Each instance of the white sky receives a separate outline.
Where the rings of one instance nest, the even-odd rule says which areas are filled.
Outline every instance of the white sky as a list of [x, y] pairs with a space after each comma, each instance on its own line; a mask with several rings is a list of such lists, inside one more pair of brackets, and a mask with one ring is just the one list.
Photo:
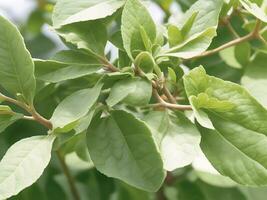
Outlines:
[[10, 20], [18, 22], [22, 22], [27, 19], [27, 17], [36, 4], [34, 0], [0, 0], [0, 14], [5, 16], [9, 18]]

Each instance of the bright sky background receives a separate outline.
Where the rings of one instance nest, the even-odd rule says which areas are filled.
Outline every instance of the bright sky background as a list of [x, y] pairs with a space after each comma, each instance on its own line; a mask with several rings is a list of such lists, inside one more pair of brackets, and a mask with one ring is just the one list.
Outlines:
[[[13, 22], [17, 24], [20, 24], [26, 21], [28, 16], [35, 7], [36, 5], [36, 1], [34, 0], [0, 0], [0, 15], [2, 15], [6, 17]], [[155, 4], [149, 4], [149, 9], [151, 14], [155, 21], [160, 23], [164, 17], [164, 14], [160, 8]], [[51, 31], [49, 26], [46, 24], [43, 28], [43, 33], [47, 36], [51, 38], [57, 45], [58, 43], [59, 49], [60, 49], [64, 48], [58, 37], [56, 36], [54, 32]], [[116, 57], [116, 55], [117, 51], [112, 51], [112, 57]], [[108, 49], [113, 47], [109, 46], [108, 44]]]
[[33, 8], [34, 10], [34, 8], [36, 4], [34, 0], [0, 0], [0, 14], [5, 16], [9, 18], [10, 20], [18, 22], [22, 22], [27, 19], [28, 14], [30, 13]]
[[[26, 20], [28, 15], [31, 11], [36, 5], [35, 0], [0, 0], [0, 14], [3, 15], [7, 16], [10, 20], [20, 22], [24, 22], [22, 21]], [[159, 22], [163, 17], [164, 15], [160, 9], [155, 5], [151, 4], [150, 7], [151, 13], [154, 19]]]

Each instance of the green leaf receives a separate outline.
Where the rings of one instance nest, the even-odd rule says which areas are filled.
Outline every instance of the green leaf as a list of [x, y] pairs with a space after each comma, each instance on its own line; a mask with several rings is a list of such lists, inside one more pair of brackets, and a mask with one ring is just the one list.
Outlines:
[[[235, 181], [243, 185], [258, 186], [267, 185], [267, 164], [263, 157], [266, 153], [267, 133], [267, 110], [261, 105], [243, 88], [239, 85], [206, 75], [204, 68], [200, 67], [191, 71], [188, 75], [184, 77], [184, 82], [187, 95], [191, 98], [203, 93], [210, 98], [217, 98], [216, 103], [214, 100], [214, 107], [202, 102], [201, 110], [207, 115], [215, 130], [199, 127], [202, 136], [201, 147], [206, 156], [215, 168], [223, 175], [228, 176]], [[233, 105], [232, 108], [227, 106], [220, 107], [223, 102], [227, 102]], [[220, 109], [218, 110], [218, 104]]]
[[116, 193], [117, 197], [116, 200], [126, 200], [124, 199], [131, 200], [146, 200], [151, 199], [150, 196], [151, 196], [150, 193], [137, 189], [126, 184], [120, 183]]
[[191, 16], [188, 19], [181, 29], [181, 34], [182, 32], [183, 37], [187, 37], [193, 26], [195, 21], [198, 14], [198, 12], [193, 12]]
[[53, 18], [53, 25], [54, 27], [58, 27], [78, 22], [95, 20], [105, 18], [112, 15], [114, 13], [121, 7], [125, 4], [125, 0], [95, 0], [91, 1], [77, 0], [75, 2], [71, 0], [58, 0], [54, 9], [53, 15], [52, 20]]
[[189, 39], [186, 40], [182, 43], [164, 52], [163, 52], [161, 56], [166, 56], [182, 58], [188, 59], [198, 55], [203, 52], [208, 48], [212, 41], [212, 39], [215, 35], [216, 37], [216, 30], [213, 26], [212, 28], [209, 28], [199, 34], [192, 36], [189, 41]]
[[168, 38], [169, 46], [172, 47], [179, 45], [183, 40], [183, 36], [181, 31], [177, 26], [173, 25], [169, 25], [168, 28]]
[[135, 106], [143, 106], [148, 104], [151, 98], [152, 94], [152, 85], [148, 80], [141, 78], [128, 78], [130, 79], [125, 79], [117, 82], [111, 89], [110, 94], [106, 101], [109, 106], [112, 107], [122, 101], [127, 104]]
[[68, 64], [63, 63], [51, 60], [42, 60], [36, 59], [34, 60], [36, 71], [35, 69], [35, 74], [38, 80], [41, 80], [45, 82], [52, 83], [57, 83], [63, 81], [74, 79], [93, 74], [98, 72], [102, 67], [98, 64]]
[[226, 49], [225, 49], [219, 52], [219, 54], [222, 59], [225, 63], [231, 67], [239, 69], [243, 68], [242, 67], [242, 66], [238, 61], [235, 55], [236, 49], [236, 47], [231, 47]]
[[16, 113], [8, 106], [4, 105], [0, 105], [0, 133], [2, 132], [9, 126], [18, 120], [22, 118], [23, 118], [23, 114]]
[[101, 90], [103, 86], [103, 83], [99, 82], [100, 83], [97, 83], [95, 87], [88, 89], [83, 89], [76, 92], [66, 98], [58, 105], [53, 114], [51, 118], [51, 123], [52, 121], [54, 130], [58, 131], [62, 131], [66, 132], [74, 128], [75, 124], [72, 123], [74, 123], [78, 120], [85, 116], [92, 107], [96, 102], [100, 94]]
[[198, 155], [194, 161], [193, 160], [192, 167], [194, 168], [195, 172], [199, 179], [200, 179], [204, 182], [214, 186], [221, 187], [233, 187], [237, 185], [234, 181], [229, 178], [225, 176], [220, 175], [218, 171], [215, 169], [214, 168], [202, 152], [200, 151], [199, 155]]
[[200, 0], [191, 6], [191, 7], [184, 15], [184, 16], [177, 21], [177, 25], [179, 30], [181, 30], [183, 38], [183, 42], [179, 42], [178, 45], [174, 46], [167, 50], [162, 51], [161, 56], [169, 56], [183, 58], [190, 58], [200, 54], [208, 48], [211, 43], [214, 36], [216, 36], [216, 31], [218, 23], [219, 15], [223, 4], [223, 0]]
[[128, 55], [132, 60], [137, 55], [133, 55], [135, 51], [141, 51], [148, 50], [150, 49], [146, 49], [147, 43], [154, 44], [157, 34], [157, 30], [154, 22], [149, 13], [142, 3], [138, 0], [127, 0], [123, 10], [122, 17], [122, 21], [121, 32], [123, 40], [123, 44], [126, 51]]
[[152, 192], [158, 190], [162, 183], [165, 177], [165, 173], [163, 169], [163, 163], [160, 156], [149, 129], [144, 123], [125, 111], [113, 111], [110, 116], [103, 118], [94, 120], [88, 130], [87, 135], [87, 142], [91, 158], [97, 169], [102, 173], [110, 177], [117, 178], [127, 183], [140, 189]]
[[267, 53], [262, 52], [258, 52], [254, 59], [253, 60], [247, 67], [244, 75], [242, 78], [241, 82], [244, 87], [248, 89], [248, 90], [263, 106], [267, 107], [267, 92], [265, 87], [267, 83], [267, 70], [266, 65]]
[[98, 21], [90, 21], [88, 22], [82, 22], [70, 25], [65, 26], [60, 29], [57, 29], [57, 33], [62, 37], [68, 42], [74, 45], [79, 49], [87, 50], [90, 54], [98, 56], [104, 56], [105, 54], [104, 52], [106, 44], [108, 39], [106, 27], [100, 22]]
[[267, 188], [265, 187], [252, 188], [246, 187], [241, 187], [240, 189], [243, 193], [246, 196], [247, 200], [265, 200], [266, 198], [267, 192]]
[[266, 2], [265, 4], [263, 0], [262, 3], [263, 1], [262, 5], [262, 8], [260, 7], [259, 6], [256, 2], [256, 0], [239, 0], [243, 7], [249, 12], [257, 18], [261, 20], [262, 21], [267, 23], [266, 5]]
[[51, 136], [36, 136], [28, 138], [19, 141], [9, 148], [5, 155], [2, 159], [0, 163], [0, 199], [6, 199], [14, 195], [16, 195], [21, 191], [31, 185], [40, 177], [50, 161], [52, 145], [55, 137]]
[[207, 157], [216, 169], [223, 175], [228, 176], [235, 181], [240, 184], [250, 186], [262, 186], [267, 184], [267, 167], [266, 163], [263, 158], [266, 153], [265, 146], [267, 142], [266, 136], [260, 133], [245, 128], [233, 122], [228, 121], [216, 116], [211, 115], [213, 124], [217, 131], [211, 129], [199, 128], [202, 136], [201, 148]]
[[0, 84], [9, 92], [15, 96], [22, 95], [24, 101], [29, 104], [32, 104], [34, 96], [36, 84], [34, 76], [34, 67], [32, 59], [30, 54], [26, 48], [22, 37], [18, 29], [11, 22], [4, 18], [5, 17], [0, 16], [0, 27], [1, 25], [0, 34], [0, 80], [1, 80]]
[[0, 133], [4, 131], [7, 127], [14, 123], [18, 120], [24, 117], [22, 116], [24, 115], [20, 114], [15, 113], [11, 115], [9, 114], [1, 114], [1, 111], [0, 113]]
[[153, 72], [153, 71], [155, 64], [154, 58], [152, 56], [149, 52], [141, 52], [136, 58], [134, 62], [135, 66], [139, 67], [140, 69], [146, 73], [150, 73]]
[[95, 58], [94, 57], [87, 54], [81, 51], [69, 50], [63, 50], [58, 52], [50, 59], [56, 61], [63, 63], [70, 64], [79, 64], [83, 65], [94, 64], [100, 64], [100, 62]]
[[[247, 200], [246, 196], [236, 187], [230, 187], [226, 188], [216, 187], [209, 185], [199, 181], [197, 181], [197, 185], [205, 196], [205, 200], [243, 200]], [[257, 200], [259, 200], [258, 198]]]
[[246, 42], [240, 44], [235, 46], [235, 56], [237, 60], [242, 66], [246, 66], [249, 63], [251, 54], [251, 48], [250, 43]]
[[240, 44], [223, 50], [219, 52], [219, 54], [224, 62], [231, 67], [239, 69], [244, 68], [249, 62], [251, 54], [251, 48], [249, 43], [242, 43]]
[[164, 162], [164, 168], [169, 171], [186, 166], [192, 163], [199, 151], [200, 138], [200, 134], [196, 128], [183, 114], [179, 113], [172, 113], [170, 114], [166, 111], [153, 111], [148, 114], [144, 119], [148, 125], [159, 146], [160, 151]]

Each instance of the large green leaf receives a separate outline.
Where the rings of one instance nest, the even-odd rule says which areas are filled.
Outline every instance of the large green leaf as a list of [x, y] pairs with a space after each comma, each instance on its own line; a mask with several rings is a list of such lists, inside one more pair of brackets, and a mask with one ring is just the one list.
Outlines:
[[125, 79], [117, 82], [111, 89], [110, 94], [107, 100], [106, 101], [108, 105], [112, 107], [122, 101], [130, 105], [137, 106], [143, 106], [148, 104], [151, 98], [152, 94], [152, 85], [148, 80], [141, 78], [128, 78], [130, 79]]
[[74, 79], [82, 77], [88, 75], [96, 73], [102, 68], [99, 64], [71, 64], [67, 64], [51, 60], [41, 60], [37, 59], [34, 61], [35, 65], [35, 74], [37, 79], [47, 82], [52, 83], [56, 83], [62, 81]]
[[70, 0], [58, 0], [53, 13], [53, 23], [54, 27], [59, 27], [65, 25], [74, 23], [78, 22], [87, 21], [105, 18], [111, 15], [117, 11], [120, 7], [122, 7], [125, 2], [125, 0], [93, 0], [88, 1], [82, 0], [78, 0], [74, 1]]
[[103, 118], [95, 118], [88, 130], [87, 135], [87, 142], [91, 158], [97, 169], [101, 172], [110, 177], [118, 178], [127, 183], [143, 190], [152, 191], [158, 190], [162, 183], [165, 177], [165, 173], [163, 169], [163, 163], [160, 156], [149, 129], [144, 123], [125, 111], [113, 111], [110, 116]]
[[145, 118], [145, 120], [149, 126], [159, 146], [164, 163], [164, 168], [169, 171], [172, 171], [178, 168], [183, 167], [192, 163], [199, 151], [200, 135], [198, 131], [194, 125], [184, 116], [180, 113], [176, 113], [170, 114], [166, 111], [153, 111], [148, 114]]
[[[219, 15], [223, 4], [223, 0], [200, 0], [191, 6], [191, 7], [184, 15], [184, 16], [177, 21], [176, 24], [178, 26], [178, 30], [183, 30], [187, 30], [184, 31], [183, 40], [180, 44], [162, 52], [161, 54], [164, 56], [171, 56], [185, 58], [190, 58], [195, 56], [201, 53], [207, 49], [211, 43], [214, 36], [216, 36], [216, 31], [218, 23]], [[177, 37], [181, 37], [180, 34], [182, 34], [178, 31], [177, 33]]]
[[241, 187], [240, 189], [243, 193], [246, 196], [247, 200], [264, 200], [266, 199], [267, 191], [267, 187], [260, 187], [256, 188], [246, 187]]
[[237, 185], [237, 183], [236, 183], [228, 177], [222, 176], [211, 164], [205, 156], [201, 150], [199, 153], [199, 154], [194, 161], [193, 160], [192, 166], [198, 178], [202, 180], [204, 182], [214, 186], [221, 187], [233, 187]]
[[67, 97], [58, 105], [53, 114], [51, 118], [51, 122], [53, 123], [53, 128], [56, 129], [62, 129], [67, 128], [64, 131], [74, 128], [75, 124], [72, 123], [74, 123], [78, 120], [85, 116], [96, 102], [100, 94], [103, 85], [101, 82], [97, 83], [95, 87], [87, 89], [83, 89], [78, 91]]
[[34, 96], [36, 84], [34, 76], [34, 65], [30, 54], [26, 48], [23, 39], [18, 30], [11, 22], [4, 18], [5, 17], [0, 16], [0, 69], [0, 84], [9, 92], [16, 97], [18, 95], [24, 99], [28, 104], [32, 104]]
[[151, 50], [152, 46], [156, 39], [157, 34], [157, 30], [152, 18], [147, 10], [142, 3], [138, 0], [127, 0], [123, 10], [122, 17], [122, 21], [121, 32], [123, 40], [123, 44], [126, 51], [129, 57], [133, 59], [137, 54], [135, 53], [136, 51]]
[[82, 22], [70, 25], [65, 26], [60, 29], [57, 29], [57, 33], [62, 37], [68, 42], [74, 45], [79, 49], [81, 49], [85, 50], [94, 55], [101, 56], [103, 56], [105, 52], [104, 52], [107, 41], [107, 32], [106, 28], [101, 22], [97, 21], [90, 21], [88, 22]]
[[259, 52], [254, 58], [252, 62], [247, 66], [244, 76], [242, 78], [241, 82], [243, 86], [247, 88], [252, 95], [263, 105], [267, 108], [267, 91], [265, 87], [267, 83], [267, 69], [266, 67], [267, 53], [261, 52]]
[[253, 15], [262, 21], [267, 23], [267, 18], [266, 9], [267, 7], [266, 0], [260, 1], [262, 2], [262, 6], [260, 6], [256, 3], [259, 1], [253, 0], [239, 0], [245, 9]]
[[267, 152], [265, 147], [267, 143], [267, 127], [266, 123], [267, 119], [267, 110], [260, 104], [243, 88], [239, 85], [206, 75], [205, 70], [201, 67], [193, 70], [186, 76], [184, 77], [184, 81], [187, 94], [191, 100], [192, 105], [198, 110], [202, 110], [211, 122], [215, 130], [199, 127], [202, 137], [201, 148], [214, 167], [223, 175], [228, 176], [232, 179], [241, 184], [254, 186], [261, 185], [267, 185], [267, 164], [264, 158]]
[[2, 159], [0, 163], [0, 199], [6, 199], [14, 195], [17, 195], [21, 191], [27, 187], [33, 184], [42, 174], [49, 162], [51, 157], [51, 151], [53, 142], [56, 137], [50, 136], [35, 136], [33, 137], [27, 138], [19, 141], [12, 146], [10, 148]]

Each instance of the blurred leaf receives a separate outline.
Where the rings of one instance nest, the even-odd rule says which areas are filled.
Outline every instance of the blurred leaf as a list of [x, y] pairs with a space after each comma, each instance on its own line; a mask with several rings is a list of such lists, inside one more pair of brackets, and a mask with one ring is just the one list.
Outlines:
[[242, 85], [247, 88], [252, 95], [264, 106], [267, 107], [267, 92], [265, 86], [267, 83], [267, 70], [266, 65], [267, 53], [262, 52], [258, 52], [254, 59], [253, 60], [247, 67], [244, 75], [242, 78]]
[[[267, 23], [266, 4], [265, 6], [264, 2], [263, 5], [264, 7], [262, 8], [257, 4], [255, 0], [239, 0], [245, 9], [248, 11], [257, 18], [261, 20], [262, 21]], [[265, 1], [261, 1], [263, 2]]]

